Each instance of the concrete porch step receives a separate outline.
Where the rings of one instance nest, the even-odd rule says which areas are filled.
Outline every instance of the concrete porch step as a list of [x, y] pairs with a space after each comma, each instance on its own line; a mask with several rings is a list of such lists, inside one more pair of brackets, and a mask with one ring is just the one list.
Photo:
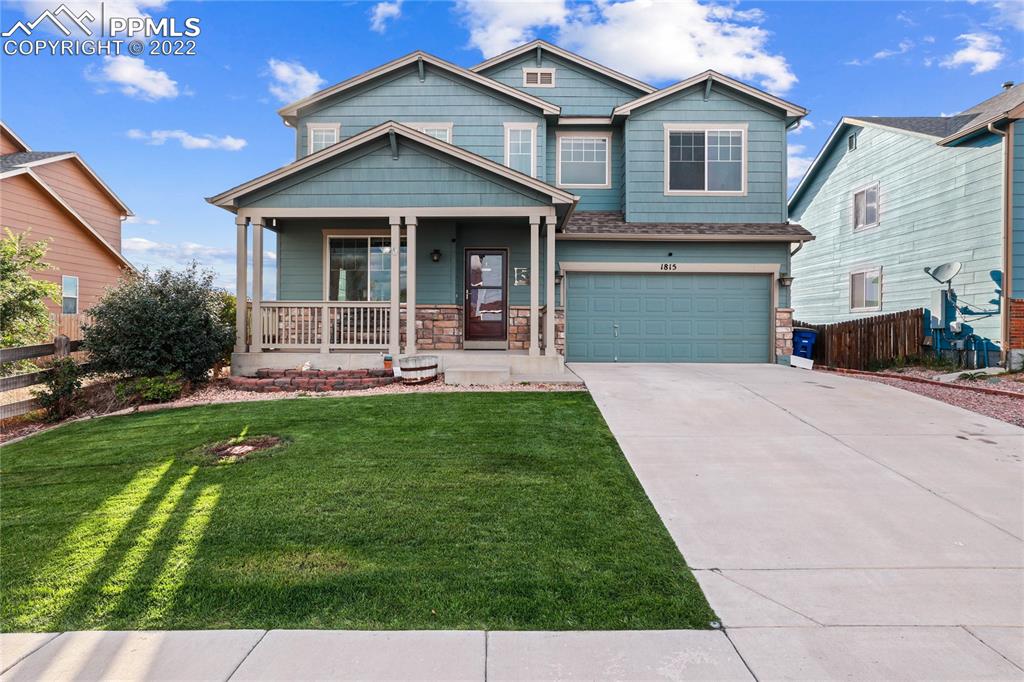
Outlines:
[[509, 366], [471, 366], [469, 367], [446, 367], [444, 374], [444, 383], [450, 385], [495, 385], [511, 383], [511, 374]]

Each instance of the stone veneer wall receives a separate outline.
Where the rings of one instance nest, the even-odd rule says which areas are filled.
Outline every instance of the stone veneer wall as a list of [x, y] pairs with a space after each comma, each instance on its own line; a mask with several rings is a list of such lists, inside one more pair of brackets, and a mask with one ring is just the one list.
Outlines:
[[1009, 299], [1009, 350], [1015, 350], [1024, 349], [1024, 299]]
[[777, 308], [775, 312], [775, 347], [777, 356], [790, 356], [793, 352], [793, 308]]
[[[444, 305], [416, 306], [417, 351], [442, 350], [455, 350], [463, 348], [463, 306], [452, 304]], [[508, 336], [509, 350], [528, 350], [530, 337], [528, 306], [510, 306]], [[557, 308], [555, 314], [555, 347], [564, 356], [565, 336], [564, 309]], [[401, 328], [400, 334], [401, 342], [404, 349], [406, 342], [406, 311], [403, 307], [400, 318]], [[542, 308], [540, 337], [543, 348], [543, 310]]]

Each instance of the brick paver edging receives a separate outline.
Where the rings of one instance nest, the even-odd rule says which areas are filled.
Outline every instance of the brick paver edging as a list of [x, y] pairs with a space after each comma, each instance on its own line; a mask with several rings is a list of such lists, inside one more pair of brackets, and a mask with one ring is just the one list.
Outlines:
[[883, 372], [874, 372], [850, 369], [825, 367], [819, 367], [815, 369], [843, 374], [862, 375], [866, 376], [897, 379], [905, 381], [963, 390], [992, 395], [1024, 399], [1024, 393], [984, 387], [942, 382], [924, 378]]

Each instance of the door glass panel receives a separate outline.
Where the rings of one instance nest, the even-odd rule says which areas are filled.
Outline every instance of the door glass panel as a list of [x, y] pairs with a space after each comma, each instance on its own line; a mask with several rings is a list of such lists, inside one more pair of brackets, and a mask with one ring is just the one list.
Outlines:
[[503, 296], [501, 289], [475, 289], [470, 291], [470, 317], [474, 320], [488, 322], [503, 322], [504, 316]]
[[503, 254], [489, 254], [487, 255], [472, 255], [470, 259], [470, 287], [500, 287], [504, 286], [503, 277], [504, 269]]

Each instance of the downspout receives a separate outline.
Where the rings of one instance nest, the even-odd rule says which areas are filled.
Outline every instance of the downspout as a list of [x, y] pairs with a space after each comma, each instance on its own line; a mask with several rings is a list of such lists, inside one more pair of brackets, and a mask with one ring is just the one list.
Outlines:
[[988, 132], [1002, 138], [1003, 152], [1003, 230], [1002, 241], [1003, 245], [1002, 264], [1003, 273], [1001, 285], [1002, 290], [1000, 310], [1001, 358], [1004, 365], [1009, 362], [1010, 324], [1010, 301], [1012, 293], [1012, 238], [1011, 211], [1012, 205], [1011, 196], [1012, 152], [1011, 137], [1013, 129], [1012, 122], [1008, 124], [1008, 132], [997, 129], [993, 121], [987, 125]]

